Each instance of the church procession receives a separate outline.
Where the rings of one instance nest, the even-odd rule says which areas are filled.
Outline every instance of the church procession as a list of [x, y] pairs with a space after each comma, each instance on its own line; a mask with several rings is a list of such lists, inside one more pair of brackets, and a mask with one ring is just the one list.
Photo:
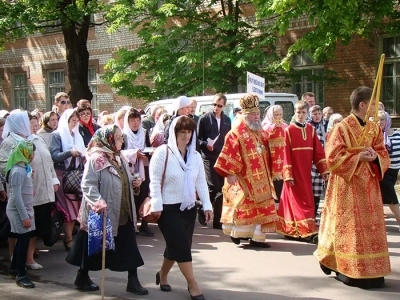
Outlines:
[[[188, 298], [199, 300], [208, 298], [194, 272], [192, 245], [197, 225], [210, 227], [230, 237], [233, 247], [244, 247], [249, 250], [274, 250], [270, 240], [278, 235], [298, 247], [305, 244], [314, 246], [313, 254], [321, 272], [349, 286], [368, 290], [386, 288], [385, 277], [391, 275], [391, 270], [385, 222], [384, 205], [388, 206], [400, 226], [399, 204], [395, 189], [400, 163], [400, 132], [391, 127], [391, 119], [379, 99], [382, 67], [379, 68], [374, 88], [357, 86], [349, 96], [352, 111], [344, 118], [331, 107], [319, 107], [311, 90], [294, 103], [292, 120], [286, 120], [284, 108], [276, 103], [260, 111], [261, 96], [254, 93], [242, 94], [237, 107], [226, 113], [227, 95], [218, 92], [212, 99], [212, 110], [196, 115], [197, 99], [181, 96], [173, 100], [172, 115], [163, 106], [155, 106], [149, 115], [144, 115], [142, 110], [127, 106], [114, 113], [103, 111], [95, 118], [89, 101], [83, 99], [73, 108], [66, 92], [55, 95], [53, 110], [48, 112], [19, 110], [1, 111], [2, 140], [0, 146], [0, 167], [3, 183], [0, 187], [1, 209], [6, 221], [2, 222], [2, 236], [7, 238], [8, 255], [0, 256], [8, 274], [20, 287], [41, 289], [30, 274], [44, 268], [38, 261], [50, 268], [39, 248], [45, 246], [51, 249], [61, 238], [66, 252], [65, 263], [76, 267], [76, 278], [71, 284], [80, 291], [105, 294], [106, 270], [127, 273], [126, 292], [142, 296], [150, 293], [139, 278], [140, 267], [147, 265], [140, 252], [138, 238], [161, 238], [166, 246], [154, 272], [156, 285], [165, 293], [175, 292], [168, 275], [176, 263], [186, 282]], [[88, 273], [101, 270], [101, 282], [94, 282]]]

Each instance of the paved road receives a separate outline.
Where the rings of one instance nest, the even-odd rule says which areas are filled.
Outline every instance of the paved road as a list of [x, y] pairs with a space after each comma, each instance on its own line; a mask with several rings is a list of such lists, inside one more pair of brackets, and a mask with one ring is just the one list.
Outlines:
[[[234, 245], [227, 236], [222, 235], [221, 231], [197, 225], [195, 232], [193, 250], [195, 273], [207, 300], [263, 300], [312, 299], [316, 300], [331, 299], [349, 300], [388, 299], [400, 299], [400, 234], [393, 218], [386, 219], [392, 267], [392, 275], [386, 278], [387, 288], [369, 291], [348, 287], [321, 272], [316, 260], [312, 254], [315, 249], [313, 245], [289, 241], [276, 234], [267, 235], [267, 239], [273, 246], [269, 249], [257, 249]], [[29, 271], [30, 278], [36, 283], [36, 289], [28, 290], [19, 287], [6, 275], [9, 263], [0, 262], [0, 300], [16, 299], [61, 300], [78, 299], [85, 300], [100, 299], [100, 292], [84, 293], [75, 289], [73, 283], [77, 269], [63, 262], [66, 254], [61, 242], [51, 248], [47, 248], [40, 244], [41, 253], [38, 262], [44, 266], [44, 270]], [[155, 275], [161, 263], [164, 243], [157, 226], [152, 226], [157, 235], [153, 238], [145, 237], [138, 237], [138, 243], [146, 265], [139, 269], [139, 276], [142, 283], [151, 293], [146, 296], [138, 296], [125, 292], [127, 273], [106, 272], [106, 299], [121, 300], [129, 299], [166, 300], [190, 300], [183, 277], [175, 265], [168, 279], [174, 290], [170, 293], [162, 293], [154, 283]], [[96, 283], [100, 283], [100, 272], [91, 272], [91, 277]], [[7, 255], [6, 249], [2, 248], [0, 254]], [[386, 214], [390, 212], [385, 208]]]

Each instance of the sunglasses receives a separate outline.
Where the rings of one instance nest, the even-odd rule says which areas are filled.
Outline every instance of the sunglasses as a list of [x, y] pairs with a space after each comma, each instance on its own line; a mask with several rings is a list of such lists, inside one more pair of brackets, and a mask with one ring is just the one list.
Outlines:
[[60, 103], [63, 105], [68, 104], [68, 105], [72, 102], [68, 101], [61, 101]]
[[223, 105], [217, 104], [218, 103], [213, 103], [214, 108], [216, 106], [219, 108], [223, 108]]
[[80, 113], [80, 115], [79, 113], [80, 117], [91, 116], [91, 113]]

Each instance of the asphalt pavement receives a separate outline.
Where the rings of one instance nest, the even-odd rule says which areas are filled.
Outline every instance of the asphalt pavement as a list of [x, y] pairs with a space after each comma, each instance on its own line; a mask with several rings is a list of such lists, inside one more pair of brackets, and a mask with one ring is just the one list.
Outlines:
[[[327, 276], [323, 274], [313, 254], [316, 245], [286, 240], [277, 234], [268, 234], [266, 241], [273, 246], [269, 249], [252, 248], [245, 245], [238, 246], [232, 243], [229, 237], [223, 235], [221, 230], [215, 230], [208, 226], [204, 227], [197, 223], [193, 243], [193, 263], [196, 277], [207, 300], [264, 300], [311, 299], [315, 300], [336, 299], [340, 300], [399, 299], [400, 291], [400, 233], [395, 221], [389, 210], [384, 208], [389, 217], [386, 221], [392, 269], [392, 275], [386, 277], [386, 287], [382, 289], [366, 290], [345, 286], [333, 276]], [[73, 284], [77, 268], [65, 262], [66, 253], [61, 241], [49, 249], [39, 242], [40, 256], [36, 261], [45, 267], [41, 270], [28, 270], [29, 277], [37, 284], [35, 289], [24, 289], [17, 286], [12, 278], [7, 276], [9, 262], [0, 262], [0, 300], [16, 299], [23, 300], [66, 300], [73, 299], [88, 300], [101, 299], [100, 291], [87, 293], [76, 290]], [[169, 283], [174, 290], [168, 293], [160, 291], [159, 287], [155, 285], [155, 275], [160, 266], [164, 249], [164, 242], [157, 225], [150, 225], [156, 233], [154, 237], [138, 236], [138, 244], [145, 263], [138, 271], [140, 281], [149, 291], [149, 295], [139, 296], [126, 292], [127, 273], [106, 271], [105, 292], [105, 299], [122, 300], [128, 299], [159, 300], [190, 300], [184, 279], [177, 266], [173, 267], [169, 277]], [[90, 277], [100, 285], [101, 272], [90, 272]], [[7, 256], [7, 248], [0, 248], [0, 254]]]

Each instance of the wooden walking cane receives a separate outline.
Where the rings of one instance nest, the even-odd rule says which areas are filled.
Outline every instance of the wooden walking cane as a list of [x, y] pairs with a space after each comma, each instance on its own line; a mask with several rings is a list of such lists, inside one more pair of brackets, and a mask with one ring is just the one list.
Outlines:
[[102, 244], [102, 262], [101, 281], [101, 299], [104, 300], [105, 281], [105, 267], [106, 249], [106, 212], [103, 212], [103, 225]]

